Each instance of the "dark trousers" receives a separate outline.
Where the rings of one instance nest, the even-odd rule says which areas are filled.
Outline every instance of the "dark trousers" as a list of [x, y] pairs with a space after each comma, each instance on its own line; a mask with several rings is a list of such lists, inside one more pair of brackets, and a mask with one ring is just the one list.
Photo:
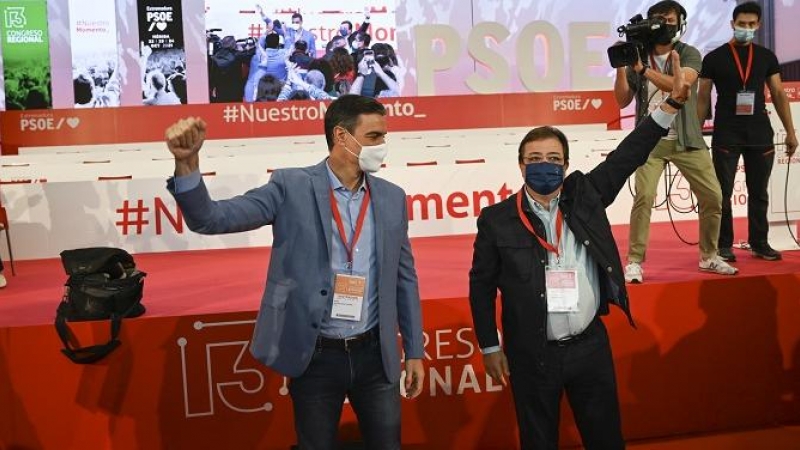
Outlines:
[[336, 438], [344, 400], [348, 397], [357, 416], [361, 433], [367, 450], [400, 450], [400, 391], [399, 380], [392, 383], [387, 381], [383, 368], [379, 343], [376, 339], [364, 346], [348, 350], [317, 347], [307, 370], [301, 376], [291, 380], [289, 386], [290, 394], [293, 401], [295, 426], [300, 450], [332, 450], [337, 447]]
[[556, 450], [558, 446], [560, 404], [563, 392], [567, 394], [584, 446], [588, 450], [616, 450], [625, 448], [622, 432], [616, 382], [611, 351], [607, 333], [602, 321], [598, 319], [590, 327], [590, 333], [585, 339], [562, 347], [547, 343], [542, 359], [536, 368], [536, 362], [517, 361], [512, 364], [510, 380], [515, 403], [522, 450]]
[[768, 183], [774, 161], [774, 148], [764, 149], [733, 147], [714, 147], [712, 156], [716, 174], [720, 184], [722, 193], [722, 215], [718, 245], [719, 248], [730, 248], [733, 244], [733, 226], [731, 200], [739, 158], [743, 156], [748, 196], [747, 204], [748, 216], [748, 241], [751, 246], [761, 246], [768, 243], [768, 227], [767, 215], [769, 203], [768, 190]]

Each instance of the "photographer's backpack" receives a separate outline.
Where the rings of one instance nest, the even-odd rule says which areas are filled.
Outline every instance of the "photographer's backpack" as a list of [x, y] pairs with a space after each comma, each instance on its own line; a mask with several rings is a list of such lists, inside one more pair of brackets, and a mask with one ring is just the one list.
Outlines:
[[[120, 345], [118, 338], [123, 317], [140, 317], [145, 311], [145, 307], [140, 303], [143, 293], [143, 284], [146, 273], [137, 270], [132, 256], [124, 250], [116, 248], [96, 247], [62, 251], [61, 255], [62, 263], [68, 276], [63, 297], [57, 309], [55, 327], [64, 346], [61, 351], [73, 362], [81, 364], [93, 363], [105, 357]], [[74, 347], [71, 342], [71, 335], [67, 322], [93, 320], [110, 320], [110, 340], [105, 344], [82, 347]]]

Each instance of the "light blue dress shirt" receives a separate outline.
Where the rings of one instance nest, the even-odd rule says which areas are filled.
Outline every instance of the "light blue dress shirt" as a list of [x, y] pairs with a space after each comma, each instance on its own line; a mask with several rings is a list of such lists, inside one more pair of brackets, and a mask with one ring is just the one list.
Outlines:
[[[554, 252], [547, 252], [548, 258], [547, 265], [552, 268], [558, 267], [577, 270], [579, 299], [577, 312], [556, 312], [547, 314], [547, 327], [546, 331], [548, 340], [556, 340], [579, 334], [586, 329], [596, 315], [599, 304], [599, 281], [596, 263], [585, 246], [577, 241], [575, 236], [564, 221], [559, 248], [560, 259]], [[552, 199], [549, 206], [549, 211], [531, 197], [526, 190], [526, 196], [532, 210], [545, 226], [547, 235], [547, 240], [550, 244], [555, 245], [556, 228], [559, 197]]]
[[[348, 255], [339, 233], [336, 222], [332, 218], [332, 239], [331, 268], [334, 274], [339, 273], [359, 275], [367, 277], [361, 318], [359, 322], [331, 318], [329, 307], [322, 324], [321, 333], [325, 337], [342, 338], [349, 337], [363, 333], [378, 325], [378, 272], [375, 222], [372, 204], [369, 204], [360, 236], [353, 250], [353, 265], [350, 271], [347, 266]], [[361, 206], [366, 194], [366, 187], [363, 181], [355, 193], [344, 187], [326, 163], [331, 187], [340, 213], [349, 244], [351, 244]], [[330, 285], [334, 285], [333, 279]]]

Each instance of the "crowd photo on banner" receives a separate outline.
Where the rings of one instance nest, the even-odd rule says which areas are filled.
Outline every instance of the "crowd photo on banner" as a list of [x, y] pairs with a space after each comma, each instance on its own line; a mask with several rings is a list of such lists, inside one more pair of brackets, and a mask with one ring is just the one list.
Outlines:
[[[392, 42], [377, 42], [372, 33], [372, 7], [365, 7], [361, 16], [330, 23], [306, 23], [307, 16], [316, 21], [325, 21], [326, 14], [305, 14], [299, 7], [269, 10], [266, 5], [256, 4], [254, 13], [258, 24], [242, 29], [248, 33], [244, 36], [235, 31], [211, 27], [207, 29], [209, 86], [209, 98], [212, 103], [237, 102], [260, 102], [294, 100], [327, 100], [347, 94], [358, 94], [373, 98], [398, 97], [401, 90], [398, 74], [399, 64]], [[212, 5], [207, 10], [207, 25], [211, 22], [208, 18], [213, 16], [216, 11]], [[327, 35], [321, 36], [318, 30], [335, 30]]]

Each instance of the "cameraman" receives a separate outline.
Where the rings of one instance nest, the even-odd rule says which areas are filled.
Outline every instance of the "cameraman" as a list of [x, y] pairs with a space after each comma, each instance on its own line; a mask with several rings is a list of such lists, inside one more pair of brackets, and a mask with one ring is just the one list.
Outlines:
[[220, 42], [219, 47], [210, 58], [209, 83], [211, 87], [211, 103], [242, 102], [245, 81], [242, 74], [243, 64], [248, 64], [253, 55], [253, 50], [239, 47], [234, 36], [225, 36]]
[[734, 275], [739, 271], [721, 259], [718, 254], [717, 244], [720, 228], [722, 195], [696, 112], [696, 86], [702, 60], [698, 49], [679, 41], [686, 24], [686, 11], [677, 1], [665, 0], [653, 5], [648, 11], [648, 19], [662, 18], [667, 26], [657, 29], [645, 45], [645, 52], [633, 66], [618, 68], [614, 88], [616, 100], [622, 109], [636, 97], [636, 125], [669, 95], [672, 84], [672, 69], [667, 57], [673, 49], [678, 53], [685, 80], [692, 85], [686, 107], [680, 111], [668, 134], [654, 148], [645, 164], [636, 171], [634, 204], [631, 212], [629, 246], [625, 276], [626, 282], [639, 283], [643, 282], [643, 263], [649, 236], [650, 219], [658, 182], [667, 163], [671, 162], [676, 165], [686, 179], [699, 204], [700, 252], [699, 270], [726, 275]]

